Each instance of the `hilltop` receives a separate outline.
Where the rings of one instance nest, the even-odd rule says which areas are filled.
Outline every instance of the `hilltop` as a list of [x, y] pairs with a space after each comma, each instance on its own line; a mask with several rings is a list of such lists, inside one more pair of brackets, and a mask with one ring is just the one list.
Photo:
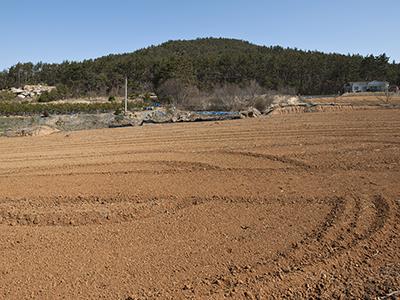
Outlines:
[[255, 80], [264, 89], [291, 91], [292, 93], [311, 94], [328, 94], [337, 93], [345, 82], [363, 80], [386, 80], [394, 84], [400, 84], [400, 64], [389, 63], [389, 58], [384, 54], [377, 56], [346, 55], [285, 48], [277, 46], [269, 47], [256, 45], [240, 40], [220, 38], [207, 38], [203, 39], [170, 41], [157, 46], [153, 46], [130, 53], [111, 55], [79, 62], [66, 61], [59, 64], [37, 63], [20, 63], [0, 73], [0, 89], [20, 86], [26, 84], [43, 84], [58, 86], [62, 85], [67, 94], [74, 96], [91, 95], [118, 95], [122, 93], [123, 79], [126, 74], [129, 78], [129, 92], [155, 91], [169, 79], [178, 80], [182, 86], [192, 86], [201, 90], [209, 90], [218, 85], [231, 84], [242, 85]]

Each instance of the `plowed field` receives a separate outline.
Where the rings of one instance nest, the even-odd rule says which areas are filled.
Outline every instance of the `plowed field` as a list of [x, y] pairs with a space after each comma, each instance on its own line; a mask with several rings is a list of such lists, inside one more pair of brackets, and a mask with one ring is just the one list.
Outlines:
[[400, 110], [375, 110], [277, 115], [267, 118], [220, 122], [155, 125], [133, 128], [95, 130], [55, 134], [43, 137], [0, 138], [0, 298], [17, 299], [97, 298], [110, 299], [220, 299], [226, 297], [238, 299], [302, 298], [343, 299], [360, 298], [395, 297], [400, 285]]

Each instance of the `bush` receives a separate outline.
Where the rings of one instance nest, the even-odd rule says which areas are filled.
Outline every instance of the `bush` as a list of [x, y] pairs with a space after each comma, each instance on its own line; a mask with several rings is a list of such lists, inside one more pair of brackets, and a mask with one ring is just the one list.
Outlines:
[[143, 95], [144, 99], [142, 100], [147, 101], [151, 101], [151, 94], [148, 92], [147, 92]]
[[261, 112], [263, 112], [266, 108], [266, 104], [264, 100], [264, 99], [257, 97], [259, 98], [255, 99], [254, 104], [254, 108], [255, 108]]
[[14, 93], [7, 91], [0, 91], [0, 101], [10, 101], [15, 99], [17, 97], [14, 94]]
[[115, 96], [109, 96], [108, 101], [111, 102], [115, 102], [116, 100]]
[[59, 99], [57, 100], [64, 99], [65, 99], [71, 96], [71, 93], [69, 89], [66, 85], [62, 84], [60, 84], [56, 86], [56, 93], [57, 91], [56, 97]]
[[38, 102], [40, 102], [44, 103], [53, 101], [60, 100], [57, 90], [53, 90], [49, 91], [46, 91], [41, 94], [38, 99]]
[[134, 100], [138, 98], [139, 96], [139, 94], [137, 93], [131, 93], [128, 95], [128, 99]]
[[45, 91], [47, 92], [43, 92], [40, 96], [39, 95], [38, 102], [42, 102], [43, 103], [53, 101], [52, 97], [49, 92]]
[[69, 92], [68, 88], [64, 85], [57, 85], [56, 88], [50, 91], [46, 91], [41, 94], [38, 99], [38, 102], [44, 103], [53, 101], [65, 99], [69, 96]]
[[119, 107], [118, 106], [114, 112], [114, 115], [118, 116], [122, 114], [122, 109]]
[[268, 95], [260, 96], [256, 97], [254, 101], [254, 107], [261, 112], [265, 111], [266, 109], [272, 105], [274, 98], [271, 96], [273, 95], [266, 94]]

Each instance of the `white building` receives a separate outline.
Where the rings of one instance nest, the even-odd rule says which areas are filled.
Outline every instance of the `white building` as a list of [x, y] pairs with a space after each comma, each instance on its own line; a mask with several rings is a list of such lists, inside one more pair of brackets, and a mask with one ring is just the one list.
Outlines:
[[385, 81], [373, 81], [369, 82], [350, 82], [344, 85], [344, 92], [347, 93], [351, 93], [370, 92], [384, 92], [388, 91], [389, 87], [389, 83]]

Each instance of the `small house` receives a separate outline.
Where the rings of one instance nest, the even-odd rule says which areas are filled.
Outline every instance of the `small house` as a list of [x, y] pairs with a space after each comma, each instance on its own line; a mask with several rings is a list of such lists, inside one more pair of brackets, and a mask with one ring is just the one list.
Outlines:
[[368, 87], [368, 83], [366, 82], [350, 82], [344, 86], [344, 92], [349, 93], [354, 93], [367, 92]]
[[368, 83], [368, 88], [366, 89], [370, 92], [387, 92], [389, 88], [389, 83], [385, 81], [373, 81]]
[[373, 81], [369, 82], [350, 82], [346, 84], [345, 84], [343, 88], [345, 93], [351, 93], [372, 92], [385, 92], [389, 90], [389, 83], [385, 81]]

